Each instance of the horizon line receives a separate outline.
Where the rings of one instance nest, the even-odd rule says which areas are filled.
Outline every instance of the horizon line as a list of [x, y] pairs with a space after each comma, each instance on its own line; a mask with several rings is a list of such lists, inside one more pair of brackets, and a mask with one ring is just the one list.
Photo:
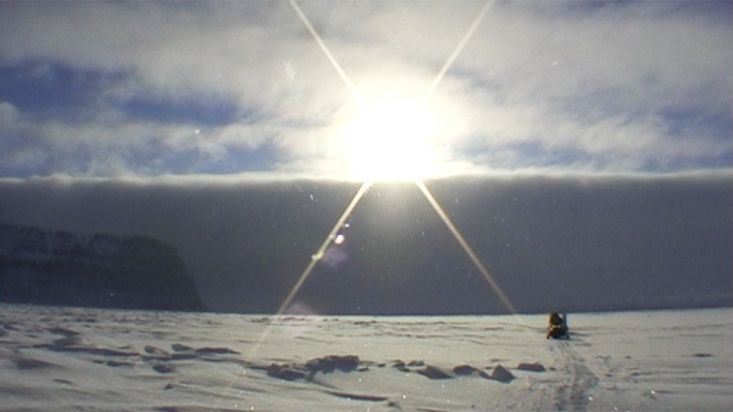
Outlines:
[[[224, 185], [310, 182], [359, 185], [365, 182], [362, 180], [330, 174], [318, 174], [302, 172], [248, 172], [225, 174], [210, 174], [206, 173], [186, 174], [135, 175], [95, 176], [58, 173], [46, 175], [33, 175], [21, 177], [0, 176], [0, 184], [49, 183], [69, 184], [118, 183], [137, 185], [219, 184]], [[542, 168], [506, 169], [480, 170], [432, 176], [418, 180], [429, 183], [452, 180], [469, 179], [516, 179], [537, 178], [560, 179], [584, 179], [663, 180], [711, 178], [733, 179], [733, 167], [666, 171], [614, 171]], [[415, 178], [410, 180], [378, 181], [372, 183], [376, 185], [395, 185], [414, 184]]]

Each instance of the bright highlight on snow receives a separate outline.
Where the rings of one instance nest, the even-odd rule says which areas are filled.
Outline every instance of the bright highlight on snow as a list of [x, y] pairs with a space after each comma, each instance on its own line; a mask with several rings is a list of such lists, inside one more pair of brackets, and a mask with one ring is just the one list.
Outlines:
[[408, 99], [389, 98], [378, 101], [364, 103], [346, 129], [343, 145], [343, 149], [349, 174], [357, 180], [374, 182], [379, 181], [410, 181], [423, 179], [436, 173], [436, 151], [433, 141], [435, 130], [435, 114], [431, 113], [427, 105], [419, 101], [412, 101]]

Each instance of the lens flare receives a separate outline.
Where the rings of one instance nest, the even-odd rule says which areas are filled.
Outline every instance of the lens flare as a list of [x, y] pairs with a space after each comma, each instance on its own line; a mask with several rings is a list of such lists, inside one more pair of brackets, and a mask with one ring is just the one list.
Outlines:
[[[349, 226], [347, 221], [374, 180], [413, 180], [427, 200], [510, 313], [516, 314], [515, 308], [481, 261], [422, 181], [434, 154], [428, 141], [433, 129], [430, 124], [432, 116], [425, 111], [427, 101], [435, 90], [477, 29], [490, 8], [494, 4], [494, 0], [489, 1], [484, 5], [425, 92], [419, 105], [407, 105], [397, 101], [368, 106], [354, 84], [333, 55], [295, 0], [289, 0], [290, 5], [332, 65], [362, 110], [354, 123], [354, 131], [347, 140], [347, 156], [356, 156], [349, 160], [355, 167], [354, 174], [362, 178], [363, 183], [329, 233], [277, 310], [277, 315], [282, 314], [289, 306], [317, 264], [323, 260], [329, 246], [342, 244], [346, 238], [338, 231]], [[248, 357], [253, 357], [272, 331], [269, 325], [250, 350]]]
[[[282, 314], [290, 305], [300, 289], [315, 267], [318, 262], [323, 258], [328, 248], [333, 242], [339, 230], [344, 226], [359, 202], [370, 187], [371, 183], [365, 182], [360, 187], [321, 245], [317, 252], [313, 254], [308, 264], [299, 277], [297, 281], [282, 303], [279, 307], [276, 313], [278, 315]], [[254, 356], [257, 352], [262, 343], [266, 340], [270, 333], [270, 327], [268, 326], [248, 354], [248, 358]]]
[[[365, 152], [364, 161], [353, 158], [353, 164], [357, 165], [354, 173], [361, 176], [363, 183], [306, 267], [278, 309], [277, 315], [282, 314], [291, 304], [294, 298], [315, 267], [324, 257], [330, 246], [338, 246], [346, 240], [340, 230], [349, 228], [348, 220], [358, 204], [375, 180], [413, 180], [440, 218], [480, 272], [491, 288], [525, 332], [530, 333], [523, 322], [516, 314], [516, 310], [509, 299], [422, 181], [428, 175], [430, 162], [435, 163], [433, 148], [428, 141], [433, 128], [430, 124], [432, 116], [425, 112], [428, 100], [476, 31], [495, 0], [487, 1], [469, 27], [463, 38], [456, 46], [439, 72], [428, 87], [419, 105], [402, 107], [376, 106], [372, 108], [365, 106], [364, 98], [324, 42], [295, 0], [288, 0], [291, 6], [334, 68], [343, 82], [363, 111], [361, 119], [357, 119], [356, 124], [361, 124], [365, 134], [358, 138], [360, 132], [355, 134], [357, 140], [348, 144], [354, 145], [354, 153]], [[248, 353], [247, 358], [253, 357], [272, 332], [272, 325], [268, 325]], [[387, 171], [380, 175], [373, 170], [380, 168]], [[367, 170], [359, 171], [362, 163]], [[228, 386], [234, 384], [233, 379]]]
[[459, 231], [422, 181], [417, 181], [417, 185], [430, 204], [448, 228], [451, 233], [483, 276], [494, 292], [499, 298], [507, 310], [512, 314], [516, 314], [517, 312], [514, 306], [484, 265]]

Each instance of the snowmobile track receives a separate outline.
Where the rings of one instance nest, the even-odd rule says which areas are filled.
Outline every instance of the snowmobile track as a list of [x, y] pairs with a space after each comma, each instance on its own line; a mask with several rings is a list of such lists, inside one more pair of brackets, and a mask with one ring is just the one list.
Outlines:
[[556, 341], [551, 343], [550, 351], [559, 358], [558, 371], [565, 375], [565, 384], [558, 387], [555, 396], [555, 409], [560, 410], [570, 410], [579, 411], [586, 410], [592, 400], [589, 393], [599, 382], [598, 377], [586, 366], [585, 361], [577, 352], [570, 341]]

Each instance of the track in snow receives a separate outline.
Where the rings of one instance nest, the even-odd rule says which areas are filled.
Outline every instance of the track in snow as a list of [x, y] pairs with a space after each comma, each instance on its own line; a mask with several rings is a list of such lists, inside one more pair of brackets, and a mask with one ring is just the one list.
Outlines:
[[575, 340], [570, 341], [553, 341], [549, 342], [548, 348], [551, 353], [558, 361], [558, 372], [563, 375], [563, 383], [560, 384], [554, 394], [554, 405], [556, 410], [586, 410], [593, 399], [589, 394], [592, 389], [599, 383], [599, 379], [586, 365], [586, 361], [578, 352], [574, 346], [581, 342]]

